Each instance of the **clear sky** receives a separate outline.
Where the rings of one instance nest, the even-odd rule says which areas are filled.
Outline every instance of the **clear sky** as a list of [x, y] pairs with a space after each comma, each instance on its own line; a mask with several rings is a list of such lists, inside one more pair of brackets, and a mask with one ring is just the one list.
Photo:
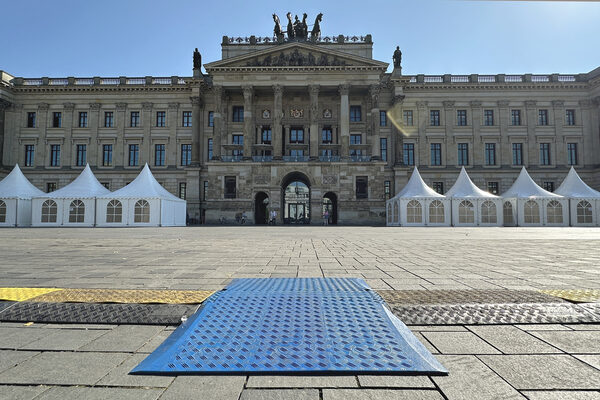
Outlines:
[[308, 13], [308, 20], [311, 25], [318, 11], [324, 14], [321, 26], [323, 35], [373, 35], [374, 58], [391, 63], [391, 56], [397, 44], [403, 52], [403, 74], [532, 73], [574, 73], [587, 72], [600, 66], [600, 2], [550, 1], [372, 0], [319, 1], [307, 0], [300, 2], [249, 0], [208, 1], [94, 0], [5, 0], [0, 8], [1, 19], [0, 28], [0, 69], [17, 76], [27, 77], [106, 76], [191, 76], [193, 48], [198, 47], [205, 63], [220, 59], [221, 36], [267, 36], [273, 33], [272, 13], [277, 13], [284, 24], [286, 11], [296, 14]]

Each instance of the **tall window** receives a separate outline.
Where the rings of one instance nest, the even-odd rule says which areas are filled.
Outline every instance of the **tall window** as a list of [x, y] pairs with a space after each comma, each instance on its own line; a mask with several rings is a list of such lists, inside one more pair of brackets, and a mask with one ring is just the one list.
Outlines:
[[137, 144], [130, 144], [129, 147], [129, 154], [128, 165], [131, 166], [138, 166], [139, 164], [139, 145]]
[[[243, 146], [244, 139], [243, 135], [233, 135], [232, 138], [233, 144], [241, 146]], [[243, 149], [237, 148], [232, 151], [232, 155], [235, 156], [243, 156]]]
[[540, 223], [540, 217], [539, 206], [537, 202], [533, 200], [528, 200], [524, 205], [524, 223]]
[[440, 126], [440, 111], [438, 110], [431, 110], [430, 113], [430, 125], [433, 126]]
[[386, 111], [380, 110], [380, 114], [379, 125], [384, 127], [387, 126], [387, 113]]
[[104, 127], [110, 128], [114, 126], [114, 116], [113, 112], [109, 111], [108, 111], [104, 113]]
[[85, 204], [80, 200], [75, 200], [70, 203], [69, 212], [69, 223], [83, 223], [85, 214]]
[[423, 218], [422, 217], [423, 213], [422, 206], [420, 202], [416, 200], [410, 200], [407, 205], [407, 223], [422, 223]]
[[567, 151], [568, 165], [577, 165], [578, 161], [577, 150], [577, 143], [567, 143]]
[[548, 125], [548, 110], [546, 109], [540, 109], [538, 112], [538, 125]]
[[134, 210], [134, 223], [150, 223], [150, 207], [149, 203], [145, 200], [140, 200], [135, 203]]
[[332, 131], [331, 127], [324, 127], [322, 130], [322, 143], [325, 144], [331, 144], [332, 142]]
[[290, 130], [290, 143], [304, 143], [304, 132], [303, 128], [293, 127]]
[[205, 202], [208, 198], [208, 181], [203, 181], [203, 199]]
[[244, 122], [244, 107], [242, 106], [233, 106], [232, 111], [232, 122]]
[[231, 199], [236, 198], [236, 177], [234, 176], [225, 176], [224, 185], [225, 192], [224, 194], [224, 198], [228, 199], [229, 198]]
[[435, 191], [440, 194], [444, 194], [444, 184], [443, 182], [435, 181], [437, 182], [432, 182], [432, 187], [434, 190]]
[[444, 206], [442, 202], [438, 200], [433, 200], [429, 206], [429, 222], [435, 224], [444, 223], [445, 219], [444, 210]]
[[547, 222], [551, 224], [563, 224], [563, 218], [562, 207], [561, 203], [555, 200], [553, 200], [548, 203], [546, 208], [547, 212]]
[[47, 182], [46, 185], [46, 193], [49, 193], [54, 191], [57, 190], [57, 183], [55, 182]]
[[442, 156], [441, 149], [441, 143], [431, 143], [430, 147], [431, 149], [431, 165], [434, 166], [438, 166], [442, 165], [441, 160]]
[[353, 105], [355, 106], [350, 106], [350, 122], [361, 122], [362, 118], [361, 111], [361, 106], [359, 105]]
[[386, 161], [387, 161], [387, 138], [380, 138], [380, 154], [381, 160]]
[[130, 114], [130, 127], [134, 128], [140, 126], [140, 112], [138, 111], [132, 111]]
[[358, 134], [353, 134], [355, 135], [350, 135], [350, 144], [353, 145], [360, 145], [362, 142], [362, 135]]
[[576, 212], [577, 216], [577, 223], [582, 224], [591, 224], [593, 221], [593, 209], [591, 204], [587, 200], [582, 200], [577, 204], [577, 208]]
[[207, 145], [207, 149], [208, 155], [207, 153], [208, 159], [208, 160], [212, 160], [213, 156], [213, 139], [209, 137]]
[[214, 113], [213, 111], [209, 111], [208, 114], [208, 126], [210, 127], [214, 127]]
[[88, 113], [86, 112], [79, 112], [79, 116], [78, 127], [82, 128], [86, 128], [88, 125]]
[[289, 151], [289, 155], [292, 157], [303, 157], [304, 155], [304, 150], [302, 149], [292, 149]]
[[156, 114], [156, 127], [165, 127], [166, 125], [166, 112], [164, 111], [157, 111]]
[[6, 204], [4, 201], [0, 200], [0, 223], [5, 223], [6, 221], [6, 210], [7, 212]]
[[390, 198], [391, 196], [391, 181], [387, 180], [385, 181], [384, 182], [384, 196], [386, 200]]
[[80, 144], [76, 145], [76, 166], [85, 166], [86, 162], [86, 154], [87, 146], [84, 144]]
[[29, 167], [34, 165], [34, 163], [35, 145], [25, 145], [25, 166]]
[[55, 223], [57, 220], [57, 203], [52, 200], [47, 200], [42, 204], [41, 215], [41, 223]]
[[107, 204], [106, 223], [122, 223], [122, 203], [117, 200], [112, 200]]
[[567, 109], [566, 112], [565, 119], [566, 125], [570, 126], [574, 126], [575, 124], [575, 110], [571, 109]]
[[414, 143], [404, 143], [403, 146], [403, 164], [409, 166], [413, 166], [415, 165], [414, 154]]
[[106, 189], [110, 190], [110, 182], [100, 182], [100, 184], [106, 188]]
[[180, 182], [179, 185], [178, 197], [184, 200], [186, 199], [186, 195], [187, 187], [186, 182]]
[[189, 166], [191, 163], [192, 145], [190, 144], [181, 144], [181, 166]]
[[484, 125], [487, 126], [493, 126], [494, 124], [494, 110], [484, 110]]
[[496, 165], [496, 160], [495, 143], [485, 143], [485, 164], [489, 166]]
[[552, 192], [554, 191], [554, 182], [552, 181], [543, 181], [542, 184], [542, 188], [547, 191]]
[[468, 143], [459, 143], [458, 146], [458, 156], [457, 161], [458, 159], [458, 165], [462, 166], [467, 165], [469, 164], [468, 149]]
[[60, 112], [53, 112], [53, 122], [52, 127], [56, 128], [60, 128], [62, 125], [62, 113]]
[[163, 144], [155, 144], [155, 160], [154, 165], [157, 166], [164, 166], [165, 164], [165, 145]]
[[366, 176], [357, 176], [356, 179], [356, 198], [359, 199], [364, 199], [368, 198], [368, 177]]
[[111, 166], [112, 164], [112, 144], [104, 144], [102, 148], [102, 165], [105, 166]]
[[457, 110], [457, 125], [460, 126], [466, 126], [467, 124], [467, 110]]
[[497, 181], [491, 181], [487, 183], [488, 192], [492, 194], [497, 195], [499, 192], [499, 186]]
[[514, 110], [511, 110], [511, 125], [514, 126], [520, 126], [521, 124], [521, 110], [516, 109], [512, 109]]
[[485, 224], [495, 224], [497, 221], [497, 211], [496, 204], [491, 201], [484, 201], [481, 206], [481, 222]]
[[182, 126], [185, 127], [191, 127], [192, 125], [192, 112], [190, 111], [183, 111], [182, 114]]
[[270, 145], [272, 142], [272, 131], [270, 126], [263, 126], [261, 132], [261, 143], [264, 144]]
[[474, 208], [473, 203], [467, 200], [464, 200], [460, 202], [458, 209], [459, 219], [459, 223], [463, 223], [474, 224]]
[[515, 165], [523, 165], [523, 148], [522, 143], [513, 143], [512, 146], [512, 152], [513, 160], [512, 164]]
[[407, 126], [413, 126], [413, 111], [411, 110], [404, 110], [403, 113], [404, 124]]
[[36, 125], [36, 112], [28, 112], [27, 115], [27, 127], [30, 128], [34, 128]]
[[551, 164], [550, 153], [550, 143], [540, 143], [540, 165], [549, 165]]
[[60, 166], [60, 145], [56, 144], [55, 145], [51, 145], [50, 166]]

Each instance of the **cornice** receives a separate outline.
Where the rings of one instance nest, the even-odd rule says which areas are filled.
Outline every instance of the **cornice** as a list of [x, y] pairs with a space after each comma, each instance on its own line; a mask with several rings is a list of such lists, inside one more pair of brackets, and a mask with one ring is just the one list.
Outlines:
[[497, 91], [504, 90], [514, 91], [515, 90], [524, 90], [528, 91], [537, 90], [589, 90], [589, 85], [585, 82], [576, 82], [567, 84], [559, 82], [551, 82], [547, 83], [495, 83], [491, 84], [473, 83], [466, 83], [462, 84], [454, 83], [409, 83], [404, 86], [404, 90], [409, 91], [416, 91], [449, 90], [453, 91], [460, 90], [478, 91], [487, 90], [485, 91], [493, 90]]
[[44, 86], [40, 87], [34, 86], [22, 86], [14, 87], [14, 94], [33, 93], [73, 93], [124, 92], [190, 92], [192, 87], [186, 86], [166, 86], [145, 86], [135, 87], [115, 86], [111, 87], [107, 86], [77, 86], [73, 87], [65, 86]]
[[386, 67], [374, 66], [355, 66], [345, 65], [343, 66], [286, 66], [276, 67], [262, 66], [250, 67], [246, 66], [226, 67], [214, 67], [210, 69], [210, 74], [218, 73], [261, 72], [283, 72], [287, 73], [292, 72], [305, 72], [328, 71], [341, 71], [345, 72], [356, 71], [372, 71], [385, 72]]

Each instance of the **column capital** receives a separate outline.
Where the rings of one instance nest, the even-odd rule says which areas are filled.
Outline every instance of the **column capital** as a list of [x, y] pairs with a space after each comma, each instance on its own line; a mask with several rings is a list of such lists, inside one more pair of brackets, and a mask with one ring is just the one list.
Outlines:
[[559, 108], [564, 107], [564, 101], [562, 100], [553, 100], [551, 103], [554, 108]]
[[[401, 104], [402, 104], [405, 98], [405, 95], [397, 95], [392, 97], [392, 105]], [[427, 102], [418, 102], [417, 105], [419, 107], [425, 107], [427, 104]], [[419, 104], [421, 103], [426, 103], [424, 104]]]
[[273, 85], [272, 87], [275, 95], [282, 95], [283, 93], [283, 86], [281, 85]]
[[428, 105], [428, 101], [420, 101], [416, 102], [417, 107], [423, 109], [421, 108], [426, 108]]
[[481, 108], [482, 104], [482, 102], [478, 100], [473, 100], [475, 101], [471, 101], [470, 104], [471, 108]]
[[527, 108], [535, 107], [537, 103], [537, 101], [533, 100], [528, 100], [524, 101], [524, 103]]
[[320, 85], [309, 85], [309, 93], [314, 96], [318, 95], [320, 90]]
[[[580, 107], [581, 107], [584, 109], [588, 109], [592, 108], [593, 104], [593, 101], [591, 100], [586, 99], [584, 100], [580, 100], [579, 103]], [[594, 99], [594, 102], [596, 102], [596, 105], [600, 105], [599, 100], [600, 100], [600, 96]]]
[[598, 96], [594, 98], [593, 97], [592, 101], [594, 105], [599, 106], [600, 106], [600, 96]]
[[0, 111], [9, 108], [11, 105], [11, 103], [3, 99], [0, 99]]
[[177, 110], [179, 107], [179, 103], [177, 102], [172, 102], [168, 103], [168, 109], [171, 110]]
[[191, 96], [190, 99], [190, 101], [193, 106], [197, 106], [201, 107], [203, 106], [203, 102], [202, 97], [198, 96]]
[[100, 104], [102, 103], [89, 103], [90, 109], [93, 110], [100, 110], [102, 105]]
[[509, 104], [509, 101], [507, 100], [498, 100], [497, 103], [500, 108], [507, 108]]
[[125, 111], [127, 107], [127, 103], [116, 103], [116, 110], [119, 111]]
[[444, 109], [449, 110], [453, 108], [455, 104], [455, 101], [443, 101], [443, 105]]
[[243, 94], [245, 102], [251, 102], [254, 93], [254, 89], [253, 86], [247, 85], [246, 85], [242, 87], [243, 91]]
[[350, 86], [349, 84], [340, 84], [338, 88], [339, 94], [343, 96], [346, 95], [346, 96], [349, 94]]
[[142, 109], [145, 111], [151, 111], [153, 107], [153, 103], [151, 102], [143, 102], [142, 105]]
[[73, 111], [75, 107], [75, 104], [70, 102], [65, 102], [67, 103], [63, 103], [63, 108], [67, 111]]
[[38, 110], [41, 111], [47, 111], [49, 108], [49, 104], [47, 103], [38, 103]]

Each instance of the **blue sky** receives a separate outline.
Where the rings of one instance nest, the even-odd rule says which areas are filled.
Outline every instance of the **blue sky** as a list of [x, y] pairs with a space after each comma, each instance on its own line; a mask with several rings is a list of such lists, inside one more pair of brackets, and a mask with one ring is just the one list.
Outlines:
[[2, 8], [0, 68], [16, 76], [30, 77], [103, 76], [191, 76], [193, 48], [198, 47], [205, 63], [219, 59], [221, 36], [273, 35], [272, 13], [276, 12], [284, 23], [286, 11], [300, 15], [307, 11], [310, 25], [318, 12], [323, 12], [322, 35], [350, 34], [355, 35], [373, 34], [374, 58], [391, 63], [391, 56], [397, 44], [403, 52], [403, 74], [530, 73], [572, 73], [587, 72], [600, 66], [600, 2], [546, 1], [483, 1], [431, 0], [359, 1], [331, 2], [307, 0], [302, 2], [270, 1], [205, 1], [77, 0], [5, 1]]

